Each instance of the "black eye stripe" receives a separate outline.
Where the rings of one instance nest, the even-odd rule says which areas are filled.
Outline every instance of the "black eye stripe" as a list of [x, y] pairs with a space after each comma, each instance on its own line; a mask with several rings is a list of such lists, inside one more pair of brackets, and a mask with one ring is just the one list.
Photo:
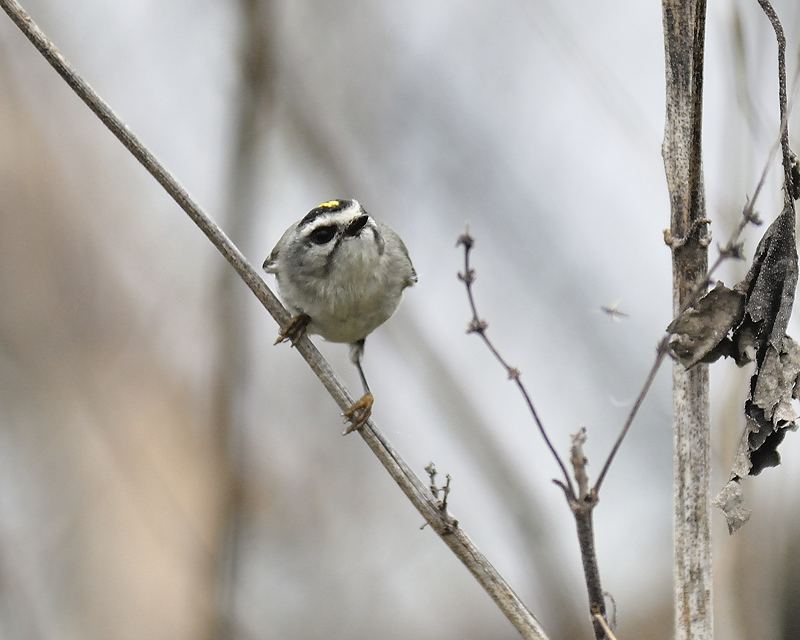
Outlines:
[[336, 225], [327, 225], [325, 226], [321, 226], [313, 230], [309, 235], [311, 242], [318, 245], [323, 245], [328, 243], [336, 236], [337, 230]]
[[369, 219], [367, 215], [360, 216], [350, 223], [345, 232], [346, 235], [353, 236], [357, 235], [360, 230], [364, 227]]

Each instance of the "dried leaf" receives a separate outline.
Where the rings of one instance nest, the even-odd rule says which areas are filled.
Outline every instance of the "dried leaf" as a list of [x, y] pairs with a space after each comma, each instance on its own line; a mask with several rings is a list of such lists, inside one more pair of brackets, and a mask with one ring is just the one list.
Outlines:
[[[669, 326], [668, 330], [673, 336], [670, 342], [671, 351], [687, 369], [700, 362], [709, 362], [729, 354], [732, 343], [727, 337], [729, 332], [740, 324], [745, 311], [745, 295], [738, 291], [729, 289], [719, 282], [716, 286]], [[724, 340], [727, 344], [727, 348], [719, 347]]]
[[766, 467], [778, 465], [781, 460], [776, 448], [783, 439], [787, 429], [796, 429], [794, 422], [798, 417], [791, 404], [800, 365], [800, 350], [796, 342], [784, 334], [791, 314], [798, 277], [797, 252], [795, 242], [795, 215], [793, 201], [788, 201], [781, 214], [771, 225], [760, 242], [752, 265], [744, 281], [737, 286], [747, 297], [744, 319], [734, 333], [735, 353], [744, 354], [749, 350], [755, 353], [756, 369], [751, 380], [751, 395], [745, 404], [746, 426], [732, 470], [732, 478], [758, 474]]
[[765, 359], [761, 366], [752, 399], [753, 404], [763, 410], [765, 415], [771, 417], [773, 424], [777, 425], [788, 422], [794, 422], [798, 416], [791, 404], [791, 400], [795, 389], [795, 382], [800, 371], [800, 347], [790, 336], [785, 336], [783, 340], [782, 349], [779, 353], [769, 346]]
[[781, 462], [777, 447], [783, 439], [787, 430], [795, 430], [798, 426], [794, 423], [798, 416], [791, 403], [800, 371], [800, 347], [791, 337], [785, 336], [780, 354], [769, 344], [764, 360], [751, 382], [754, 387], [750, 398], [745, 405], [745, 414], [747, 422], [732, 469], [732, 478], [739, 478], [760, 473], [765, 467], [776, 466]]
[[732, 534], [739, 530], [750, 518], [752, 511], [744, 506], [744, 500], [742, 490], [738, 480], [730, 480], [716, 497], [713, 502], [715, 506], [722, 510], [725, 516], [728, 526], [729, 534]]
[[674, 336], [670, 344], [675, 355], [688, 368], [700, 362], [711, 362], [722, 356], [733, 357], [740, 366], [755, 359], [756, 368], [751, 380], [751, 394], [745, 405], [746, 425], [734, 462], [730, 481], [714, 502], [725, 512], [731, 534], [746, 522], [751, 512], [744, 508], [739, 480], [749, 475], [756, 475], [766, 468], [781, 463], [777, 448], [788, 430], [796, 430], [798, 415], [790, 402], [796, 396], [800, 371], [800, 346], [785, 333], [792, 310], [798, 277], [798, 259], [795, 238], [795, 213], [793, 201], [788, 200], [781, 213], [768, 229], [759, 243], [752, 265], [745, 279], [730, 290], [719, 284], [682, 317], [676, 319], [668, 329]]
[[745, 279], [735, 287], [745, 293], [747, 301], [743, 328], [750, 324], [754, 325], [756, 329], [757, 352], [761, 353], [767, 344], [771, 344], [776, 350], [780, 350], [792, 309], [798, 277], [798, 259], [795, 238], [795, 213], [793, 204], [790, 200], [785, 206], [783, 211], [767, 230], [758, 245], [753, 263]]

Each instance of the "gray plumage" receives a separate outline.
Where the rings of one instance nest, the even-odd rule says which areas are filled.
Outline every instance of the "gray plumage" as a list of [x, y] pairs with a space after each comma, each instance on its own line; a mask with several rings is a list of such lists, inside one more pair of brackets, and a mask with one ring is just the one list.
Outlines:
[[295, 315], [306, 314], [310, 319], [307, 330], [330, 341], [351, 343], [351, 358], [358, 366], [363, 352], [363, 339], [392, 316], [400, 303], [404, 289], [416, 283], [417, 276], [403, 241], [391, 228], [371, 217], [356, 200], [337, 200], [324, 203], [311, 211], [301, 220], [287, 229], [264, 263], [265, 270], [276, 275], [279, 292], [288, 309]]

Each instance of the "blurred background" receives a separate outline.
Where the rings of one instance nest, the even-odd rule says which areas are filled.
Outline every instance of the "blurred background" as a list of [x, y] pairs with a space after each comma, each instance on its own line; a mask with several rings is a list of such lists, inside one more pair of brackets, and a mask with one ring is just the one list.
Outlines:
[[[566, 456], [571, 433], [586, 425], [591, 472], [597, 474], [648, 369], [671, 312], [670, 256], [661, 236], [670, 216], [660, 151], [664, 114], [663, 44], [660, 3], [533, 0], [461, 1], [187, 0], [25, 0], [24, 6], [67, 57], [222, 226], [253, 264], [260, 265], [285, 228], [323, 200], [352, 196], [403, 236], [420, 276], [395, 317], [368, 339], [365, 366], [375, 397], [374, 420], [420, 476], [429, 462], [452, 477], [451, 512], [541, 620], [552, 640], [591, 638], [574, 523], [554, 478], [558, 473], [516, 391], [476, 337], [465, 335], [469, 314], [455, 243], [467, 220], [475, 237], [476, 298], [498, 348], [519, 368], [556, 446]], [[3, 14], [0, 30], [0, 638], [164, 639], [197, 638], [516, 638], [513, 627], [419, 516], [356, 435], [342, 439], [339, 411], [298, 355], [286, 345], [272, 346], [278, 328], [202, 234], [75, 96]], [[671, 403], [668, 365], [662, 372], [606, 481], [595, 517], [600, 570], [617, 607], [618, 638], [671, 638]], [[725, 0], [709, 5], [704, 134], [707, 202], [715, 238], [727, 238], [756, 183], [778, 130], [775, 36], [755, 1]], [[800, 638], [800, 436], [790, 433], [781, 449], [785, 464], [743, 484], [754, 518], [733, 538], [715, 512], [716, 621], [719, 638], [768, 640]], [[717, 491], [726, 481], [742, 427], [748, 372], [724, 361], [711, 368]], [[789, 74], [798, 70], [800, 7], [795, 0], [774, 0], [789, 41]], [[360, 389], [345, 346], [316, 342], [351, 388]], [[780, 210], [780, 171], [772, 171], [757, 209], [770, 222]], [[746, 273], [744, 263], [728, 265], [720, 277], [731, 285]], [[748, 260], [763, 228], [747, 232]], [[628, 314], [615, 319], [602, 306]]]

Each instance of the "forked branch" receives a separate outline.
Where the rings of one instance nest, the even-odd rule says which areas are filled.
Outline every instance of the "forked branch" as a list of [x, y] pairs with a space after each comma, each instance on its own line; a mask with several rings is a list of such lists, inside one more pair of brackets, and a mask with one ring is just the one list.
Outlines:
[[598, 563], [595, 548], [595, 539], [592, 514], [598, 502], [598, 493], [590, 487], [586, 468], [588, 463], [583, 448], [586, 438], [586, 430], [582, 428], [572, 439], [570, 462], [573, 468], [574, 482], [548, 435], [521, 377], [519, 369], [509, 365], [487, 334], [488, 324], [479, 314], [473, 290], [476, 274], [470, 263], [470, 257], [475, 241], [467, 228], [458, 240], [457, 246], [464, 246], [464, 271], [458, 274], [459, 279], [464, 283], [472, 315], [466, 332], [478, 334], [486, 346], [518, 388], [545, 443], [560, 469], [564, 479], [553, 480], [562, 490], [575, 520], [589, 602], [590, 617], [597, 640], [611, 637], [605, 631], [608, 627], [605, 618], [606, 613]]

